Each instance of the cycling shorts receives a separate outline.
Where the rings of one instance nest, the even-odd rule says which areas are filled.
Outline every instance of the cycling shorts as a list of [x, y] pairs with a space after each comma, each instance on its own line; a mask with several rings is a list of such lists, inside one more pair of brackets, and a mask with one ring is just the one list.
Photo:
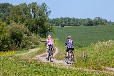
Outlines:
[[75, 48], [68, 48], [67, 47], [66, 52], [69, 52], [70, 50], [70, 54], [74, 49]]
[[48, 49], [49, 51], [53, 51], [54, 50], [53, 45], [48, 45]]

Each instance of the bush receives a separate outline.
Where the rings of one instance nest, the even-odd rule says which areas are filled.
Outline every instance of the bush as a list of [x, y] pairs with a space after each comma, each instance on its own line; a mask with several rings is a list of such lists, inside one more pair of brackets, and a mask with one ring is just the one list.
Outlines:
[[33, 47], [38, 46], [40, 41], [39, 42], [40, 37], [37, 35], [31, 33], [28, 29], [28, 27], [27, 29], [24, 25], [18, 24], [17, 24], [13, 22], [12, 23], [11, 25], [7, 25], [1, 21], [0, 22], [0, 51], [15, 50], [23, 49], [27, 48], [25, 49], [35, 48]]
[[11, 46], [13, 46], [13, 49], [21, 49], [26, 48], [27, 49], [35, 47], [36, 44], [40, 45], [37, 43], [39, 38], [31, 33], [28, 29], [26, 29], [28, 28], [23, 25], [12, 23], [10, 27], [9, 26], [10, 30], [10, 36], [11, 42]]
[[32, 34], [31, 36], [27, 36], [25, 35], [21, 43], [21, 48], [26, 48], [27, 49], [34, 48], [34, 47], [39, 45], [39, 36]]
[[27, 28], [23, 25], [18, 24], [14, 23], [12, 23], [9, 27], [10, 40], [11, 42], [10, 46], [14, 47], [12, 48], [15, 49], [13, 48], [20, 49], [20, 45], [22, 41], [23, 37], [25, 34], [29, 34], [29, 32]]
[[10, 40], [9, 35], [6, 28], [6, 24], [1, 21], [0, 22], [0, 51], [4, 51], [8, 50], [9, 44], [10, 44]]

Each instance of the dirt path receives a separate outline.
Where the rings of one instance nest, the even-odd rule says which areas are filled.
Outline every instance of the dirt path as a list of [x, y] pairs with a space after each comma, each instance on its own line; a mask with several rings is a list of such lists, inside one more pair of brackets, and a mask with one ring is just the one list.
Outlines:
[[101, 67], [104, 68], [107, 70], [114, 71], [114, 68], [106, 67]]
[[[46, 60], [46, 57], [43, 56], [47, 54], [45, 53], [38, 55], [32, 58], [33, 59], [37, 59], [41, 61], [42, 62], [51, 62]], [[58, 64], [69, 65], [71, 64], [67, 64], [64, 60], [61, 60], [53, 59], [53, 62], [52, 63]], [[58, 49], [55, 47], [56, 50], [55, 51], [53, 55], [54, 58], [57, 53], [58, 53]]]
[[[63, 60], [61, 60], [53, 59], [53, 62], [50, 63], [54, 63], [51, 65], [56, 66], [60, 68], [64, 68], [69, 69], [79, 70], [89, 72], [103, 73], [111, 74], [114, 75], [114, 68], [106, 67], [102, 67], [106, 69], [107, 70], [101, 70], [103, 71], [90, 69], [82, 68], [78, 68], [74, 67], [70, 64], [68, 64]], [[45, 55], [46, 55], [46, 51], [45, 53], [38, 55], [32, 58], [33, 59], [41, 61], [42, 62], [50, 62], [48, 61], [47, 61]], [[36, 49], [30, 49], [29, 52], [20, 54], [16, 54], [15, 56], [24, 56], [31, 53], [35, 52], [39, 50], [39, 48], [34, 48]], [[53, 55], [54, 58], [55, 56], [58, 52], [58, 48], [56, 47], [54, 48], [56, 49]]]
[[39, 50], [39, 48], [35, 48], [33, 49], [29, 49], [29, 52], [25, 53], [17, 54], [14, 55], [16, 56], [24, 56], [31, 53], [35, 52]]
[[[114, 67], [113, 69], [111, 68], [107, 68], [109, 69], [105, 68], [108, 70], [101, 70], [103, 71], [90, 69], [82, 68], [78, 68], [74, 67], [70, 64], [68, 64], [63, 60], [61, 60], [53, 59], [53, 62], [50, 63], [54, 63], [51, 65], [59, 67], [60, 68], [64, 67], [63, 68], [71, 69], [84, 71], [89, 72], [94, 72], [101, 73], [105, 73], [109, 74], [109, 73], [114, 75]], [[45, 53], [38, 55], [32, 58], [33, 59], [37, 59], [42, 62], [50, 62], [48, 61], [47, 61], [45, 56], [43, 56], [47, 54]], [[53, 55], [53, 58], [58, 52], [58, 50], [56, 46], [56, 49]], [[58, 65], [59, 65], [60, 66], [58, 66]]]

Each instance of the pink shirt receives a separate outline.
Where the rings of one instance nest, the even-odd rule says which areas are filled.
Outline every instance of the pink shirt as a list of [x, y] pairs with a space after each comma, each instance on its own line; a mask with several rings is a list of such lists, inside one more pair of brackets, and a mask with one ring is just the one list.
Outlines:
[[47, 41], [47, 45], [53, 45], [53, 39], [52, 38], [48, 38]]

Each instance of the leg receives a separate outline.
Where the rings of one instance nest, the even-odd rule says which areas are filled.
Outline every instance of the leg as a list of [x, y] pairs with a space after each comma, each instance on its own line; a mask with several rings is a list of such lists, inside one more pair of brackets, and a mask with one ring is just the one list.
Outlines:
[[49, 46], [47, 44], [46, 51], [46, 55], [47, 55], [46, 59], [48, 59], [48, 58]]
[[66, 49], [65, 61], [68, 65], [69, 64], [68, 60], [69, 62], [69, 56], [70, 58], [69, 53], [69, 48]]
[[74, 54], [72, 50], [71, 55], [71, 61], [74, 61]]
[[66, 58], [69, 58], [69, 48], [67, 48], [66, 51]]
[[51, 50], [50, 55], [50, 62], [53, 62], [52, 57], [53, 59], [53, 52]]
[[46, 58], [49, 62], [50, 56], [50, 45], [47, 45], [47, 58]]
[[70, 59], [71, 57], [70, 61], [73, 62], [74, 60], [74, 53], [73, 52], [74, 48], [71, 48], [70, 53]]
[[54, 62], [52, 61], [53, 57], [53, 49], [54, 51], [53, 46], [52, 44], [50, 47], [50, 62]]

